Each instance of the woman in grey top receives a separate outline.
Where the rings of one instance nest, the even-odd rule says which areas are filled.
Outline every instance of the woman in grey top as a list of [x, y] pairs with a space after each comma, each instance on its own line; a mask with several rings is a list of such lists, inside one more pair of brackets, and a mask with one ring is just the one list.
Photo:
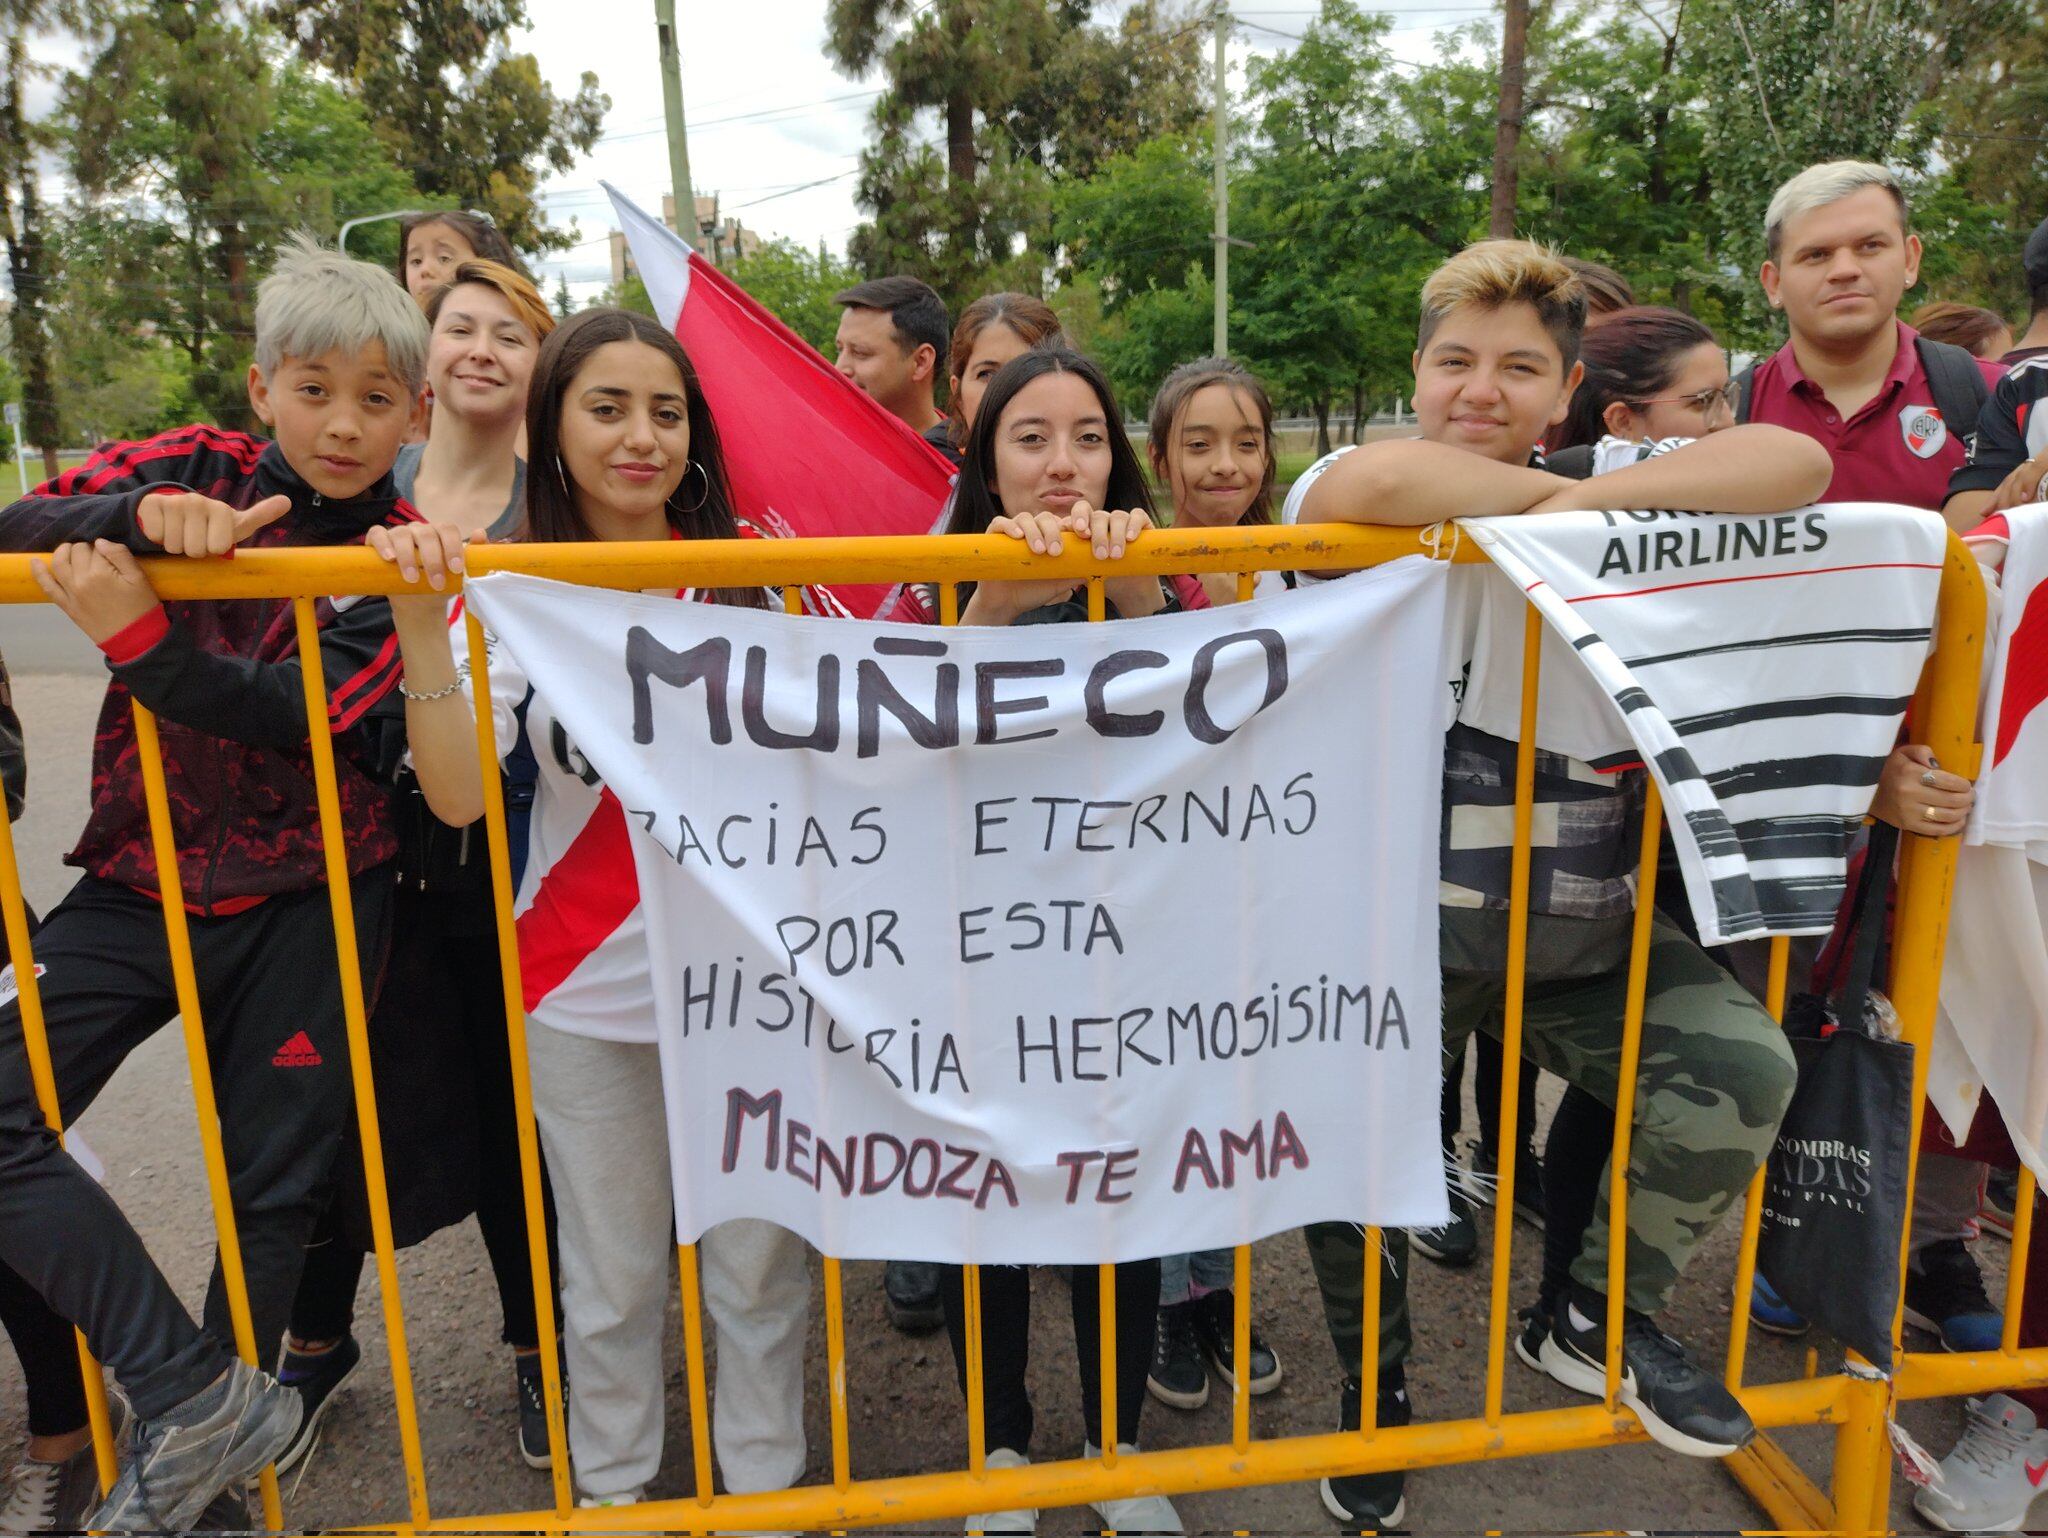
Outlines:
[[540, 343], [556, 323], [536, 289], [521, 276], [496, 262], [477, 260], [460, 264], [452, 281], [430, 294], [424, 309], [432, 329], [428, 374], [435, 409], [428, 439], [402, 448], [393, 471], [400, 495], [434, 519], [502, 540], [517, 531], [523, 510], [524, 422], [528, 386]]

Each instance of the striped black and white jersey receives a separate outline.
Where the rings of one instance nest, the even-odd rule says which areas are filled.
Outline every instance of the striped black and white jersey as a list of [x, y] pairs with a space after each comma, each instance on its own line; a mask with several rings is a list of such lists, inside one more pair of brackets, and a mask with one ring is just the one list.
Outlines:
[[1950, 477], [1948, 496], [1967, 491], [1993, 491], [2022, 463], [2048, 448], [2048, 355], [2038, 355], [2020, 360], [1994, 388], [1978, 415], [1975, 431], [1969, 436], [1966, 461]]
[[[1936, 514], [1889, 504], [1839, 504], [1771, 515], [1588, 512], [1476, 521], [1465, 526], [1580, 660], [1580, 671], [1545, 677], [1544, 690], [1593, 688], [1613, 702], [1627, 741], [1654, 770], [1664, 798], [1692, 912], [1706, 945], [1774, 934], [1818, 934], [1831, 929], [1843, 894], [1847, 853], [1899, 731], [1927, 651], [1947, 538]], [[1575, 744], [1585, 754], [1620, 747], [1594, 739]]]

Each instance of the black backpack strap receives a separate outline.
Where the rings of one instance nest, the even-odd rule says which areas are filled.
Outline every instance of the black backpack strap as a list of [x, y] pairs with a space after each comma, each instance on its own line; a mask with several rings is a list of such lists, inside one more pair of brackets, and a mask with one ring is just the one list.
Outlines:
[[1736, 410], [1736, 421], [1739, 425], [1751, 421], [1751, 408], [1757, 364], [1751, 362], [1737, 376], [1735, 382], [1738, 389], [1738, 398]]
[[1976, 358], [1961, 347], [1920, 336], [1915, 339], [1920, 362], [1928, 379], [1933, 402], [1949, 432], [1960, 441], [1966, 441], [1974, 432], [1979, 412], [1990, 392]]
[[1837, 1001], [1836, 1020], [1842, 1027], [1862, 1031], [1864, 1002], [1876, 984], [1876, 963], [1888, 925], [1888, 900], [1900, 839], [1899, 829], [1879, 819], [1872, 824], [1863, 867], [1848, 918], [1854, 946], [1845, 980]]

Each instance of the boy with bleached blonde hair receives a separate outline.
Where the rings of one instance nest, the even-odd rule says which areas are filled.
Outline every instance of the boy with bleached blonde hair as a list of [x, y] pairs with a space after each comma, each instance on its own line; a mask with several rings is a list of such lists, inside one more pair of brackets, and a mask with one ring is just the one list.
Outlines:
[[[1826, 486], [1827, 456], [1799, 435], [1773, 428], [1734, 428], [1694, 442], [1666, 441], [1587, 481], [1544, 469], [1541, 439], [1562, 421], [1582, 372], [1578, 356], [1587, 303], [1580, 279], [1553, 253], [1525, 241], [1485, 241], [1448, 260], [1423, 285], [1414, 367], [1419, 440], [1379, 442], [1324, 457], [1290, 491], [1286, 521], [1428, 525], [1448, 518], [1569, 509], [1669, 508], [1700, 512], [1773, 513], [1806, 505]], [[1654, 920], [1631, 1159], [1622, 1397], [1660, 1444], [1694, 1456], [1724, 1456], [1746, 1445], [1755, 1427], [1731, 1394], [1653, 1323], [1699, 1246], [1743, 1192], [1769, 1150], [1795, 1083], [1792, 1056], [1772, 1018], [1694, 942], [1661, 916]], [[1611, 1106], [1617, 1095], [1644, 771], [1604, 773], [1559, 753], [1537, 752], [1524, 1054]], [[1516, 744], [1458, 722], [1447, 735], [1439, 906], [1445, 1051], [1452, 1055], [1473, 1030], [1502, 1034]], [[1554, 1310], [1536, 1309], [1515, 1347], [1523, 1362], [1584, 1393], [1602, 1393], [1609, 1233], [1602, 1203]], [[1319, 1223], [1306, 1232], [1345, 1382], [1341, 1426], [1358, 1427], [1364, 1244], [1357, 1224]], [[1390, 1232], [1382, 1270], [1379, 1425], [1407, 1424], [1407, 1236]], [[1404, 1518], [1404, 1474], [1398, 1471], [1324, 1480], [1323, 1503], [1349, 1529], [1394, 1527]], [[1519, 690], [1519, 679], [1472, 678], [1453, 688]]]

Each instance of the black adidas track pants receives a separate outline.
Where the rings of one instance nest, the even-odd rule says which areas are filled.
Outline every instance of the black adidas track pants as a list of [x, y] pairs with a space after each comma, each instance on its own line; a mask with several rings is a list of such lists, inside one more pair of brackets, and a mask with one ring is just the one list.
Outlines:
[[[351, 1088], [328, 894], [319, 889], [276, 895], [233, 917], [191, 917], [188, 922], [260, 1364], [272, 1367], [315, 1220], [324, 1206], [338, 1139], [347, 1125]], [[208, 1291], [203, 1332], [192, 1320], [113, 1198], [60, 1147], [35, 1104], [12, 977], [0, 989], [0, 1262], [28, 1287], [0, 1286], [10, 1332], [80, 1329], [120, 1382], [138, 1416], [152, 1419], [204, 1387], [226, 1366], [233, 1336], [218, 1262]], [[33, 946], [63, 1119], [71, 1126], [130, 1053], [178, 1013], [159, 901], [119, 885], [85, 876], [44, 920]], [[386, 867], [351, 882], [366, 995], [373, 996], [388, 939], [393, 880]], [[169, 1124], [191, 1111], [181, 1080], [161, 1085]], [[14, 1317], [36, 1297], [48, 1307], [41, 1320]]]

